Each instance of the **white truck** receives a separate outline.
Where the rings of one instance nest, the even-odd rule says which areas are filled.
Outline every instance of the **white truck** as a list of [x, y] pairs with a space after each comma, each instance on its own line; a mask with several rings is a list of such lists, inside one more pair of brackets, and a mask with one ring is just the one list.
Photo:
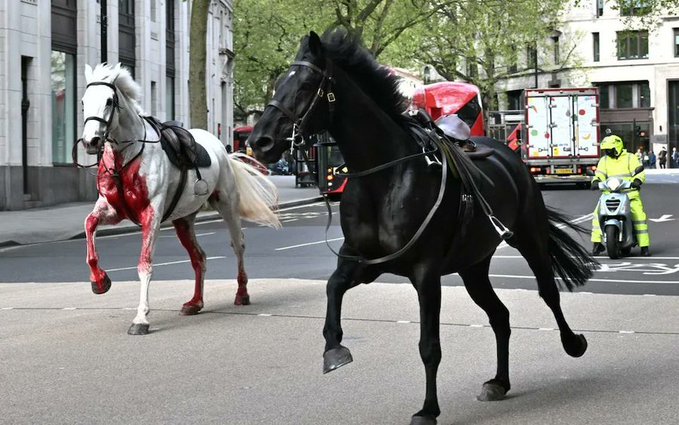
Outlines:
[[575, 183], [588, 188], [591, 177], [587, 177], [587, 171], [595, 169], [600, 155], [599, 144], [600, 138], [599, 115], [599, 95], [598, 88], [551, 88], [549, 89], [528, 89], [524, 92], [526, 112], [525, 117], [524, 143], [521, 150], [521, 156], [538, 183]]

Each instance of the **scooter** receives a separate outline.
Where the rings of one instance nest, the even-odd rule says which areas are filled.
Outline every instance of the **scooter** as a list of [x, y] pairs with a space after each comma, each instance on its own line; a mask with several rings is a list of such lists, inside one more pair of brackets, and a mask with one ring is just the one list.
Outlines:
[[632, 188], [630, 181], [624, 180], [616, 177], [612, 177], [603, 182], [598, 182], [599, 189], [610, 192], [601, 194], [598, 206], [598, 217], [601, 230], [602, 228], [603, 239], [608, 255], [612, 259], [617, 259], [623, 256], [628, 256], [632, 248], [638, 244], [634, 231], [630, 205], [630, 201], [627, 191]]

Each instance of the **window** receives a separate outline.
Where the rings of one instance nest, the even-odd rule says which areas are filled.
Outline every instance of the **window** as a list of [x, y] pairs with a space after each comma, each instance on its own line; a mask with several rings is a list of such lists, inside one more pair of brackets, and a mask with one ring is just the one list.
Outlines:
[[175, 78], [172, 76], [166, 76], [166, 120], [175, 120]]
[[650, 89], [649, 84], [646, 82], [639, 84], [639, 107], [644, 108], [648, 108], [651, 106]]
[[621, 16], [643, 16], [649, 14], [652, 8], [650, 0], [619, 0], [620, 12]]
[[633, 84], [615, 84], [615, 90], [616, 108], [633, 108]]
[[471, 56], [472, 57], [467, 57], [466, 61], [467, 67], [467, 76], [471, 79], [476, 78], [478, 75], [478, 65], [475, 57]]
[[508, 60], [508, 73], [514, 73], [518, 71], [517, 58], [517, 54], [516, 49], [514, 45], [513, 44], [510, 48], [511, 52], [509, 57]]
[[150, 17], [152, 22], [157, 22], [157, 0], [150, 0]]
[[679, 57], [679, 28], [675, 28], [673, 29], [674, 41], [674, 55], [675, 57]]
[[536, 68], [537, 66], [537, 50], [535, 45], [528, 45], [526, 49], [527, 68]]
[[599, 62], [600, 60], [600, 37], [598, 32], [594, 32], [596, 33], [592, 33], [593, 39], [593, 61], [595, 62]]
[[463, 121], [471, 128], [473, 127], [481, 112], [481, 107], [478, 101], [478, 98], [475, 97], [468, 103], [460, 109], [457, 113], [458, 117]]
[[604, 1], [606, 0], [596, 0], [597, 12], [597, 17], [599, 17], [603, 15], [604, 9]]
[[510, 110], [523, 110], [523, 90], [514, 90], [506, 92], [507, 96], [508, 108]]
[[559, 36], [554, 36], [553, 38], [552, 36], [553, 44], [553, 53], [554, 65], [558, 65], [560, 61], [560, 53]]
[[617, 57], [622, 60], [629, 59], [637, 59], [648, 58], [648, 31], [622, 31], [617, 33]]
[[155, 117], [156, 115], [157, 117], [157, 85], [155, 81], [151, 81], [151, 87], [150, 85], [151, 93], [151, 115]]
[[51, 90], [52, 112], [52, 148], [53, 164], [66, 164], [70, 162], [72, 145], [75, 139], [76, 115], [76, 88], [75, 55], [53, 50], [51, 54]]
[[633, 82], [609, 83], [597, 84], [600, 89], [600, 107], [603, 109], [626, 108], [649, 108], [651, 104], [650, 87], [647, 81]]

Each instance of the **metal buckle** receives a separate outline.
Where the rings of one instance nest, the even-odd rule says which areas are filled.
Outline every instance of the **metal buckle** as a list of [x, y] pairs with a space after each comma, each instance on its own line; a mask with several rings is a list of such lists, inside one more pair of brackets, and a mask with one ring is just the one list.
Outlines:
[[327, 95], [328, 102], [332, 103], [336, 101], [335, 96], [333, 92], [329, 92]]

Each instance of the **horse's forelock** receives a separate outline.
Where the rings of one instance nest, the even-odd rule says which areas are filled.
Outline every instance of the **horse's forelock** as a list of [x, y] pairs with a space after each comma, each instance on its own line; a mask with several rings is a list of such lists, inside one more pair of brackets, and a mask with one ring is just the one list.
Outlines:
[[121, 94], [129, 100], [134, 101], [135, 105], [139, 101], [141, 93], [141, 89], [139, 85], [132, 77], [128, 69], [119, 65], [113, 66], [103, 63], [97, 65], [92, 72], [91, 81], [87, 82], [100, 81], [114, 84]]

